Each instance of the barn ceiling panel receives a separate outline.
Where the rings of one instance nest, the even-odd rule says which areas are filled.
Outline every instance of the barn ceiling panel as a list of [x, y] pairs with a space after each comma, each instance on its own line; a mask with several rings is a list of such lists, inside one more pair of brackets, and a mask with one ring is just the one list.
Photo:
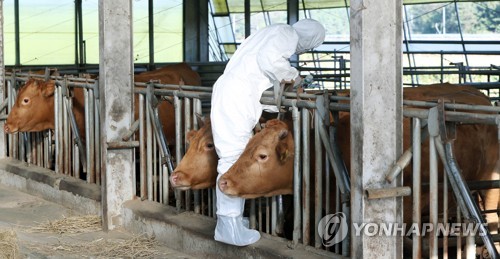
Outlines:
[[[223, 15], [227, 15], [230, 13], [240, 13], [244, 12], [244, 0], [212, 0], [214, 8], [214, 16]], [[274, 11], [285, 11], [287, 7], [286, 0], [250, 0], [251, 12]], [[333, 8], [344, 7], [350, 3], [350, 0], [304, 0], [299, 2], [299, 9], [314, 9]], [[403, 4], [416, 4], [431, 3], [454, 2], [454, 0], [403, 0]], [[483, 2], [486, 0], [455, 0], [459, 2]]]

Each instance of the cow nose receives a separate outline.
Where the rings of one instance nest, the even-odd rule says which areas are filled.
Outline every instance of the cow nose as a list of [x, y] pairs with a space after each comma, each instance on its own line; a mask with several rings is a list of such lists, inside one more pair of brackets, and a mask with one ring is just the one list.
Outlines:
[[174, 187], [175, 186], [178, 184], [179, 177], [179, 174], [176, 172], [175, 172], [171, 175], [170, 180], [170, 181]]
[[4, 132], [8, 134], [9, 132], [10, 134], [10, 129], [7, 123], [4, 125]]
[[227, 180], [223, 179], [220, 179], [219, 182], [219, 186], [220, 190], [224, 192], [225, 189], [227, 189]]

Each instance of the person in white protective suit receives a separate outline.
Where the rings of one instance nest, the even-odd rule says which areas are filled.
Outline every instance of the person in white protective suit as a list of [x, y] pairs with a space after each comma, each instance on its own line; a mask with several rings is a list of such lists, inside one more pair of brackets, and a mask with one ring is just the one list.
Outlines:
[[[325, 36], [324, 27], [318, 22], [312, 19], [305, 19], [297, 22], [291, 26], [286, 24], [274, 24], [260, 30], [246, 38], [231, 58], [222, 74], [214, 84], [211, 102], [211, 117], [214, 142], [219, 159], [217, 169], [219, 174], [217, 180], [234, 164], [241, 154], [252, 135], [252, 131], [259, 119], [264, 108], [260, 101], [261, 96], [264, 91], [273, 86], [278, 87], [280, 82], [285, 81], [298, 83], [301, 79], [297, 70], [291, 66], [288, 59], [294, 54], [299, 54], [316, 47], [323, 43]], [[215, 240], [229, 244], [243, 246], [257, 242], [260, 238], [260, 232], [249, 229], [242, 217], [245, 202], [243, 198], [227, 196], [216, 186], [217, 225], [215, 231]], [[278, 107], [274, 106], [272, 110], [276, 112]]]

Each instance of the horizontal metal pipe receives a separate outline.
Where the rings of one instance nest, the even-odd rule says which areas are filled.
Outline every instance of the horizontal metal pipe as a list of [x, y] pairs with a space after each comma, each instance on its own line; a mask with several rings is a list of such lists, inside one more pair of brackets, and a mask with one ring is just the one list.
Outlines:
[[[475, 105], [463, 104], [449, 103], [445, 103], [444, 105], [446, 109], [458, 109], [463, 110], [478, 111], [493, 112], [500, 113], [500, 107], [483, 105]], [[434, 107], [436, 106], [436, 102], [415, 101], [416, 100], [404, 100], [402, 104], [406, 105], [423, 107], [427, 107], [429, 108]]]
[[112, 142], [108, 142], [107, 145], [107, 149], [123, 149], [134, 148], [139, 147], [139, 141], [116, 141]]
[[407, 196], [411, 195], [411, 187], [404, 186], [402, 187], [395, 187], [379, 189], [365, 189], [365, 193], [368, 199], [374, 199], [389, 198], [394, 197]]
[[[496, 122], [498, 115], [494, 114], [482, 114], [472, 113], [458, 112], [446, 111], [445, 114], [446, 121], [455, 122], [473, 123], [482, 124], [489, 124], [496, 125]], [[403, 112], [403, 116], [408, 117], [424, 119], [427, 119], [428, 115], [428, 110], [424, 109], [404, 108]]]

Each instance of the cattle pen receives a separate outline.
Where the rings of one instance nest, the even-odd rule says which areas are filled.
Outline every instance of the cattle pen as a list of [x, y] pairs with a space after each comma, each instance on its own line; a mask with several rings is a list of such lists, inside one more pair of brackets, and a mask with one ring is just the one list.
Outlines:
[[[339, 113], [349, 112], [349, 96], [343, 91], [316, 90], [308, 93], [285, 92], [281, 98], [281, 105], [292, 114], [294, 143], [294, 195], [252, 199], [247, 204], [245, 215], [249, 217], [250, 227], [271, 235], [284, 237], [296, 245], [301, 244], [349, 258], [349, 236], [331, 247], [325, 240], [321, 227], [322, 218], [328, 215], [342, 215], [349, 223], [350, 205], [350, 177], [338, 146], [339, 130]], [[413, 202], [412, 223], [430, 222], [437, 225], [439, 221], [450, 224], [468, 222], [484, 223], [484, 215], [498, 215], [498, 209], [486, 211], [478, 207], [471, 191], [500, 188], [498, 179], [464, 182], [453, 156], [453, 137], [446, 139], [456, 124], [486, 124], [495, 126], [500, 135], [498, 115], [500, 108], [493, 106], [446, 103], [441, 99], [436, 102], [404, 100], [404, 116], [412, 119], [411, 149], [406, 150], [398, 161], [394, 161], [394, 168], [386, 173], [387, 182], [395, 181], [408, 164], [413, 160], [413, 183], [403, 182], [401, 186], [366, 190], [366, 199], [384, 199], [411, 195]], [[215, 217], [215, 189], [188, 191], [173, 190], [169, 185], [168, 177], [177, 162], [181, 160], [187, 146], [185, 139], [186, 133], [199, 127], [195, 117], [202, 113], [209, 114], [209, 106], [201, 104], [210, 101], [211, 89], [207, 87], [180, 85], [167, 85], [151, 82], [136, 84], [135, 92], [139, 97], [139, 117], [129, 130], [123, 134], [120, 141], [106, 143], [108, 149], [136, 149], [135, 161], [134, 193], [139, 199], [152, 201], [175, 208], [178, 212], [189, 211], [208, 217]], [[100, 114], [96, 108], [99, 98], [94, 93], [98, 87], [98, 81], [83, 77], [53, 77], [56, 81], [56, 127], [52, 134], [48, 131], [40, 133], [19, 133], [10, 135], [5, 144], [9, 157], [52, 170], [56, 173], [65, 174], [93, 185], [100, 185], [100, 142], [98, 124]], [[476, 236], [462, 233], [431, 239], [435, 232], [423, 236], [416, 233], [405, 237], [404, 250], [408, 253], [421, 253], [424, 257], [436, 254], [453, 256], [461, 254], [463, 248], [467, 254], [476, 254], [476, 247], [482, 247], [486, 253], [494, 249], [494, 242], [498, 242], [498, 234], [490, 234], [487, 225], [482, 224]], [[82, 141], [71, 111], [71, 92], [74, 87], [85, 87], [85, 101], [86, 141]], [[158, 102], [172, 102], [175, 108], [175, 143], [167, 143], [157, 112]], [[15, 90], [30, 76], [46, 76], [12, 73], [7, 81], [8, 97], [3, 106], [8, 112], [15, 98]], [[420, 165], [421, 144], [426, 142], [432, 147], [429, 179], [420, 179], [419, 168], [426, 165]], [[424, 213], [420, 210], [421, 192], [430, 193], [428, 210]], [[274, 92], [265, 92], [260, 102], [270, 105], [275, 104]], [[457, 206], [448, 208], [449, 195], [455, 197]], [[438, 174], [447, 175], [438, 182]], [[444, 166], [438, 170], [439, 159]]]
[[[0, 144], [0, 188], [3, 194], [13, 189], [29, 193], [93, 219], [102, 232], [129, 231], [196, 258], [446, 258], [500, 259], [500, 47], [498, 19], [500, 0], [204, 0], [196, 1], [120, 0], [92, 1], [74, 0], [46, 1], [0, 0]], [[252, 120], [260, 118], [247, 145], [224, 175], [218, 174], [226, 161], [217, 157], [218, 127], [225, 126], [228, 137], [239, 130], [239, 125], [209, 115], [226, 102], [235, 106], [252, 101], [255, 109], [248, 109]], [[236, 218], [240, 230], [254, 229], [251, 245], [241, 247], [218, 241], [224, 216], [220, 193], [246, 198], [245, 205]], [[303, 38], [295, 24], [308, 18], [319, 27], [320, 46], [302, 51]], [[13, 201], [1, 206], [2, 216], [9, 206], [22, 208], [31, 220], [67, 214], [61, 208], [45, 213], [30, 204]], [[292, 37], [284, 42], [280, 33], [267, 35], [269, 42], [256, 39], [271, 26], [285, 30]], [[290, 46], [275, 58], [266, 48]], [[220, 100], [217, 95], [222, 84], [233, 92]], [[282, 66], [288, 70], [286, 78], [272, 71]], [[226, 76], [240, 79], [241, 84], [225, 84]], [[85, 250], [86, 256], [99, 257], [96, 253]], [[68, 258], [78, 256], [72, 251], [65, 251]], [[239, 109], [225, 110], [234, 116]], [[2, 197], [5, 201], [17, 194]], [[262, 96], [253, 95], [256, 88]]]

